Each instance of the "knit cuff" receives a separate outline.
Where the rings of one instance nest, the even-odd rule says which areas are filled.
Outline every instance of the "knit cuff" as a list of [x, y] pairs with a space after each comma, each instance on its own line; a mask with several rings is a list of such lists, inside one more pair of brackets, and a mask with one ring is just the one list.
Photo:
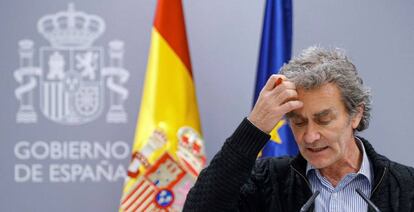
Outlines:
[[270, 138], [270, 135], [262, 131], [251, 123], [247, 118], [244, 118], [229, 140], [229, 144], [231, 145], [234, 150], [239, 151], [243, 155], [250, 157], [257, 157], [258, 154]]

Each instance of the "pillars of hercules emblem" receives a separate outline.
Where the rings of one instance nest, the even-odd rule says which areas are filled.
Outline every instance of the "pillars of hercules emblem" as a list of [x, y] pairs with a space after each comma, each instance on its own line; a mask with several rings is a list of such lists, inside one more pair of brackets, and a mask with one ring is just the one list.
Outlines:
[[121, 41], [111, 41], [109, 44], [109, 53], [110, 61], [109, 67], [104, 68], [102, 75], [108, 77], [106, 84], [110, 91], [110, 107], [108, 112], [106, 118], [108, 122], [116, 123], [127, 122], [127, 115], [124, 109], [124, 102], [128, 96], [128, 90], [121, 86], [128, 80], [129, 76], [128, 71], [123, 68], [124, 43]]
[[34, 43], [30, 40], [21, 40], [19, 43], [19, 47], [20, 67], [14, 71], [14, 77], [17, 82], [21, 84], [15, 91], [16, 98], [19, 100], [20, 104], [18, 112], [17, 111], [16, 121], [20, 123], [33, 123], [37, 122], [37, 114], [34, 109], [33, 104], [33, 90], [37, 85], [36, 75], [41, 75], [41, 69], [33, 66], [33, 53], [34, 55], [33, 47]]

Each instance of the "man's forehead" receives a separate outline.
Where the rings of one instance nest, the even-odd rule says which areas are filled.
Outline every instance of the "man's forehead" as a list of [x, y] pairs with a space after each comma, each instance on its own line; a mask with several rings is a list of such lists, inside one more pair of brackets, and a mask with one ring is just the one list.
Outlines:
[[304, 87], [296, 84], [296, 89], [299, 95], [303, 95], [305, 94], [313, 97], [314, 96], [328, 95], [329, 96], [337, 96], [335, 95], [341, 96], [341, 92], [337, 84], [335, 83], [330, 82], [326, 82], [316, 86], [309, 88]]

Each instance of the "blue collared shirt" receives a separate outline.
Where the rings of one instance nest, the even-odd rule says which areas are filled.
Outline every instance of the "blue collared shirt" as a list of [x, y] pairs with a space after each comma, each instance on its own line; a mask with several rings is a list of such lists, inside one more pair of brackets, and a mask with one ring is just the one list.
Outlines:
[[373, 174], [372, 168], [369, 160], [366, 154], [365, 149], [361, 141], [356, 137], [356, 141], [363, 155], [362, 163], [360, 169], [357, 173], [348, 173], [334, 188], [332, 185], [326, 178], [322, 176], [318, 169], [315, 168], [310, 164], [308, 162], [306, 170], [307, 177], [312, 187], [312, 192], [320, 191], [320, 193], [315, 200], [315, 211], [320, 212], [325, 211], [334, 212], [363, 211], [367, 211], [368, 207], [367, 203], [356, 193], [355, 189], [358, 188], [368, 197], [370, 197]]

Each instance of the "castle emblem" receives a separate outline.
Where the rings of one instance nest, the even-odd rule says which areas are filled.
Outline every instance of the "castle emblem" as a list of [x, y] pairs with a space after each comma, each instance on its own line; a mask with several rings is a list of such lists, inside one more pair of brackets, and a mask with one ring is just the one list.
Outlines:
[[[93, 46], [94, 41], [104, 33], [106, 25], [103, 19], [95, 15], [91, 15], [80, 11], [76, 11], [73, 4], [69, 4], [68, 10], [44, 16], [40, 18], [37, 24], [38, 32], [49, 41], [50, 46], [42, 46], [39, 50], [39, 64], [35, 67], [34, 60], [35, 51], [33, 40], [19, 40], [20, 67], [14, 71], [14, 78], [20, 85], [15, 91], [15, 95], [20, 103], [16, 116], [16, 123], [37, 123], [39, 110], [48, 119], [55, 122], [68, 125], [77, 125], [93, 121], [106, 111], [106, 122], [111, 123], [127, 123], [127, 115], [124, 108], [124, 103], [128, 96], [128, 91], [124, 86], [129, 77], [129, 71], [123, 68], [124, 43], [118, 39], [108, 43], [109, 50], [106, 56], [104, 47], [98, 46]], [[38, 104], [40, 108], [36, 109], [34, 97], [38, 97]], [[105, 66], [105, 57], [109, 57], [109, 63]], [[110, 103], [109, 107], [105, 108], [106, 102]], [[35, 88], [39, 88], [36, 96]], [[106, 97], [110, 100], [105, 101]]]

